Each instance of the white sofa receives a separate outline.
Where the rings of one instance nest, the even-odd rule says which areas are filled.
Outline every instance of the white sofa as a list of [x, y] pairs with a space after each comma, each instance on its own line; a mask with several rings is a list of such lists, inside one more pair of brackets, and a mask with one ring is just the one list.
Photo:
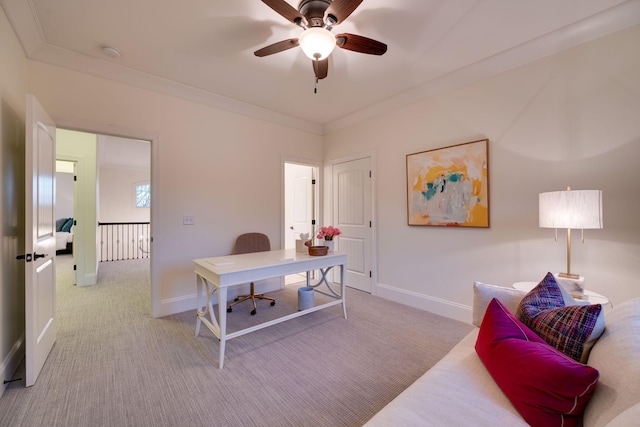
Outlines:
[[[475, 351], [475, 346], [479, 328], [475, 328], [441, 360], [372, 418], [365, 426], [524, 426], [528, 425], [494, 381]], [[638, 298], [605, 310], [605, 331], [592, 348], [587, 364], [597, 369], [600, 374], [598, 385], [584, 412], [584, 426], [640, 426], [640, 298]], [[495, 286], [495, 296], [511, 311], [515, 313], [519, 301], [527, 292]], [[479, 326], [490, 297], [474, 292], [474, 325]]]

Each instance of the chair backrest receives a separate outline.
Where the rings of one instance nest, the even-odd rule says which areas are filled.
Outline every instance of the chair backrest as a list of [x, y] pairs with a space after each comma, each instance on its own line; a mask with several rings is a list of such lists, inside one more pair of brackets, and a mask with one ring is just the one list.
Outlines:
[[252, 232], [243, 234], [237, 237], [233, 249], [232, 254], [239, 254], [256, 252], [267, 251], [271, 250], [269, 238], [264, 233]]

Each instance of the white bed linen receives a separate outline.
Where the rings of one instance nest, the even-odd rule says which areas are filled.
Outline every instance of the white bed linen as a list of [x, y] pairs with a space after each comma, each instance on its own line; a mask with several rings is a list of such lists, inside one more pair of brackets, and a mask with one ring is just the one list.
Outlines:
[[59, 231], [61, 232], [56, 232], [56, 251], [61, 250], [65, 250], [67, 246], [67, 243], [72, 243], [73, 241], [73, 233], [69, 232], [65, 232]]

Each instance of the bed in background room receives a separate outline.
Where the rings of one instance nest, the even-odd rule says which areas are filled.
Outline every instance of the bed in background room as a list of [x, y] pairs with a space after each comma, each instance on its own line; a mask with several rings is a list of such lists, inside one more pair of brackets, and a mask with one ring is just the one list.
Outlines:
[[56, 221], [56, 254], [71, 254], [73, 249], [73, 228], [74, 222], [73, 218], [61, 218]]

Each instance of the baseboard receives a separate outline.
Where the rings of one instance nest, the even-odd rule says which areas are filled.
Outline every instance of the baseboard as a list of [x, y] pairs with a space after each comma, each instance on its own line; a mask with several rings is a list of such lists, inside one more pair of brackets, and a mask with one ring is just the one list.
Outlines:
[[[160, 312], [153, 317], [161, 317], [193, 310], [195, 310], [197, 304], [196, 293], [194, 292], [193, 294], [161, 300]], [[256, 283], [255, 288], [256, 293], [266, 293], [275, 291], [281, 289], [283, 285], [283, 280], [280, 278], [274, 278], [261, 281]], [[230, 301], [238, 295], [249, 293], [249, 285], [244, 286], [238, 286], [229, 289], [227, 297], [228, 301]]]
[[83, 276], [77, 276], [76, 279], [76, 285], [79, 286], [89, 286], [96, 285], [97, 283], [97, 274], [87, 274]]
[[376, 296], [409, 306], [427, 311], [453, 319], [467, 323], [471, 323], [472, 319], [472, 307], [450, 301], [445, 300], [387, 285], [378, 283], [374, 293]]
[[[25, 336], [23, 333], [19, 340], [14, 343], [7, 355], [2, 361], [0, 368], [0, 375], [3, 380], [11, 380], [13, 375], [17, 370], [25, 355]], [[0, 388], [0, 398], [2, 395], [7, 385], [3, 384]]]

